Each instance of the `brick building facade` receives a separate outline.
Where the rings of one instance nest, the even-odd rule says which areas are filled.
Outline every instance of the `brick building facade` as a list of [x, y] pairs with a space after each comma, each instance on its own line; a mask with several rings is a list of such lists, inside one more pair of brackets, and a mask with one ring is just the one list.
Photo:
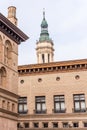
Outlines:
[[18, 45], [23, 41], [27, 40], [28, 37], [19, 29], [15, 26], [17, 24], [16, 13], [16, 8], [12, 6], [8, 8], [8, 19], [5, 17], [0, 13], [0, 129], [3, 130], [17, 130], [18, 111], [18, 97], [19, 99], [18, 92]]

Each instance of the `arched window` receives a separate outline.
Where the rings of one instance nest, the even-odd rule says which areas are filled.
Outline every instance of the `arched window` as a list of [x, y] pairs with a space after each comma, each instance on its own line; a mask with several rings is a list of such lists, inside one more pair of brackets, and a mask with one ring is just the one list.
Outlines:
[[7, 110], [10, 110], [10, 102], [7, 102]]
[[6, 69], [3, 67], [1, 67], [0, 72], [0, 85], [3, 87], [7, 86], [6, 85]]
[[6, 57], [10, 59], [11, 57], [12, 46], [9, 40], [8, 39], [5, 43], [5, 51]]
[[2, 100], [2, 107], [4, 110], [5, 106], [5, 100]]
[[11, 61], [11, 57], [12, 47], [11, 43], [8, 39], [7, 41], [6, 39], [4, 52], [5, 56], [5, 62], [8, 63], [9, 61], [10, 59]]
[[16, 104], [12, 103], [12, 110], [14, 113], [15, 109], [15, 105]]
[[0, 36], [0, 59], [2, 62], [2, 57], [3, 49], [3, 45], [2, 42], [3, 44], [1, 34]]

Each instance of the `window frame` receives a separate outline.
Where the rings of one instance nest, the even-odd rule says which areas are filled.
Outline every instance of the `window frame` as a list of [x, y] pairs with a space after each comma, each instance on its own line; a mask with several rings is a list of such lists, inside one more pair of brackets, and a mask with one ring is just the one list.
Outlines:
[[[42, 114], [46, 113], [46, 105], [45, 96], [35, 96], [35, 113], [39, 114], [44, 113]], [[39, 104], [39, 108], [38, 110], [38, 106]]]
[[52, 125], [53, 123], [53, 128], [58, 128], [58, 122], [53, 122]]
[[[86, 112], [86, 105], [85, 98], [85, 94], [73, 94], [73, 98], [74, 108], [74, 112]], [[85, 107], [83, 108], [82, 109], [82, 104], [83, 102]], [[76, 104], [78, 103], [78, 107], [80, 108], [76, 108]]]
[[49, 123], [47, 122], [43, 122], [43, 128], [48, 128]]
[[[54, 95], [54, 110], [53, 108], [54, 113], [65, 113], [66, 112], [65, 105], [65, 96], [63, 95]], [[56, 108], [56, 106], [57, 104], [59, 108]], [[65, 106], [62, 106], [63, 105]], [[63, 107], [64, 107], [64, 108], [63, 109]]]
[[[29, 110], [25, 109], [25, 105], [27, 109], [27, 97], [20, 97], [18, 100], [18, 113], [21, 114], [26, 114], [28, 111]], [[22, 107], [21, 111], [20, 109], [19, 111], [20, 107], [20, 104]]]
[[73, 126], [74, 128], [78, 128], [79, 126], [79, 122], [73, 122]]

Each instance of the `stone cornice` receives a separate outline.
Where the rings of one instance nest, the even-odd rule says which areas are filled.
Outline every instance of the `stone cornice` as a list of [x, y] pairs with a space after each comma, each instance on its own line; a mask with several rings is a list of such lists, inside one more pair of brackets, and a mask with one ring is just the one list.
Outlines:
[[0, 108], [0, 112], [2, 112], [13, 116], [18, 117], [18, 113], [15, 113], [4, 109]]
[[18, 66], [18, 69], [19, 75], [22, 75], [20, 76], [24, 75], [39, 74], [37, 73], [41, 74], [46, 73], [50, 73], [65, 72], [78, 71], [87, 70], [87, 59], [84, 59], [80, 60], [73, 60], [67, 61], [55, 62], [40, 64], [34, 64], [26, 65]]
[[0, 13], [0, 31], [2, 32], [14, 41], [18, 44], [19, 44], [24, 41], [28, 39], [28, 36], [25, 34], [18, 28], [13, 24], [5, 17]]
[[71, 118], [77, 117], [77, 121], [80, 117], [81, 120], [83, 117], [87, 117], [87, 113], [83, 112], [85, 113], [62, 113], [48, 114], [29, 114], [23, 115], [25, 114], [19, 114], [18, 118], [19, 120], [23, 118], [24, 119], [30, 119], [30, 118], [34, 120], [35, 119], [39, 119], [43, 118], [41, 119], [49, 118], [49, 120], [52, 120], [54, 117], [56, 121], [57, 118], [57, 120], [60, 119], [58, 120], [65, 119], [67, 120]]
[[42, 49], [50, 49], [54, 51], [53, 47], [47, 46], [41, 46], [43, 47], [39, 46], [35, 49], [37, 50]]
[[6, 97], [6, 95], [4, 96], [0, 95], [0, 98], [5, 98], [3, 99], [11, 101], [17, 103], [19, 102], [17, 101], [16, 101], [11, 98]]
[[13, 97], [18, 99], [19, 97], [20, 96], [16, 94], [12, 92], [11, 92], [8, 90], [4, 89], [0, 87], [0, 93], [4, 93], [5, 94]]

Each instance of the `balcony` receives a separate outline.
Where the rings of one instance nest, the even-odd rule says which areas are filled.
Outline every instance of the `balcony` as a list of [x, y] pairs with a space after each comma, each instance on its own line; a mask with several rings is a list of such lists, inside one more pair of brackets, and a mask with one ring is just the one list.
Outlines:
[[47, 112], [47, 110], [34, 110], [34, 114], [46, 114]]
[[53, 109], [53, 111], [52, 109], [53, 113], [65, 113], [66, 111], [66, 109], [62, 109], [58, 110], [59, 109]]
[[72, 112], [79, 113], [83, 113], [87, 111], [87, 108], [83, 109], [78, 109], [74, 108], [73, 107]]
[[23, 111], [18, 111], [19, 114], [27, 114], [28, 112], [28, 110], [21, 110]]

